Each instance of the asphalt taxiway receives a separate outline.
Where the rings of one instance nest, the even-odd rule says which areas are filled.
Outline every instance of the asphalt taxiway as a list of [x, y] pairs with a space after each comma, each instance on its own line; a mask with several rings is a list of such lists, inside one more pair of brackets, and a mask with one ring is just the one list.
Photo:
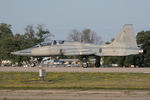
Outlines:
[[[89, 68], [73, 67], [44, 67], [45, 71], [48, 72], [111, 72], [126, 73], [150, 73], [150, 68], [119, 68], [121, 67], [117, 68], [106, 68], [108, 67], [104, 68], [105, 67], [101, 68]], [[0, 72], [39, 72], [39, 67], [0, 67]]]
[[8, 99], [27, 100], [149, 100], [150, 96], [150, 90], [0, 90], [0, 99]]

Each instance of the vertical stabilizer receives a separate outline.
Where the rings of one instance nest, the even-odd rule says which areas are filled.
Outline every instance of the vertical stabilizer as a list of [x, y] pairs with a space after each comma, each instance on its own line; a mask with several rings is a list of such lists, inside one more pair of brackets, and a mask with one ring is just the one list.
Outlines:
[[139, 53], [139, 48], [137, 46], [136, 39], [134, 33], [133, 25], [131, 24], [128, 24], [124, 25], [121, 31], [117, 36], [113, 42], [111, 44], [107, 45], [104, 46], [102, 54], [104, 55], [102, 56], [122, 56], [135, 55]]
[[137, 48], [137, 45], [135, 36], [133, 26], [132, 24], [125, 24], [123, 27], [123, 28], [119, 34], [118, 34], [116, 38], [112, 43], [111, 45], [116, 46], [114, 47], [118, 47], [133, 48]]

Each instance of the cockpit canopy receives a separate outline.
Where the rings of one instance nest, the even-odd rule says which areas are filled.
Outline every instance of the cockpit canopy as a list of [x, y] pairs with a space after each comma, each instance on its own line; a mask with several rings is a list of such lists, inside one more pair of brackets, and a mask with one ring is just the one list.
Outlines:
[[50, 41], [42, 42], [32, 47], [33, 48], [41, 47], [45, 46], [49, 46], [54, 45], [64, 44], [64, 40], [54, 40]]

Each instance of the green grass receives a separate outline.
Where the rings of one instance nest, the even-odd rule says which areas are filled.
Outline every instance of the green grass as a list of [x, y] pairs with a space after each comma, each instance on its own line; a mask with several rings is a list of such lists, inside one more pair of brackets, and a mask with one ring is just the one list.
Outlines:
[[39, 76], [38, 78], [38, 73], [30, 72], [0, 72], [0, 89], [140, 89], [138, 90], [145, 89], [150, 90], [150, 74], [146, 73], [85, 73], [87, 72], [82, 73], [78, 72], [74, 73], [68, 72], [63, 72], [59, 73], [55, 72], [46, 72], [47, 76], [45, 77], [45, 81], [40, 81]]

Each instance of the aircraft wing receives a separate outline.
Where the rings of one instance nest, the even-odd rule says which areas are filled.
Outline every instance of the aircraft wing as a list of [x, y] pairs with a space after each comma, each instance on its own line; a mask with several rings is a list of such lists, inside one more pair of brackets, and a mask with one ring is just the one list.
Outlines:
[[70, 55], [91, 55], [96, 53], [88, 49], [64, 49], [66, 50], [62, 50], [62, 54], [65, 55], [69, 56]]

